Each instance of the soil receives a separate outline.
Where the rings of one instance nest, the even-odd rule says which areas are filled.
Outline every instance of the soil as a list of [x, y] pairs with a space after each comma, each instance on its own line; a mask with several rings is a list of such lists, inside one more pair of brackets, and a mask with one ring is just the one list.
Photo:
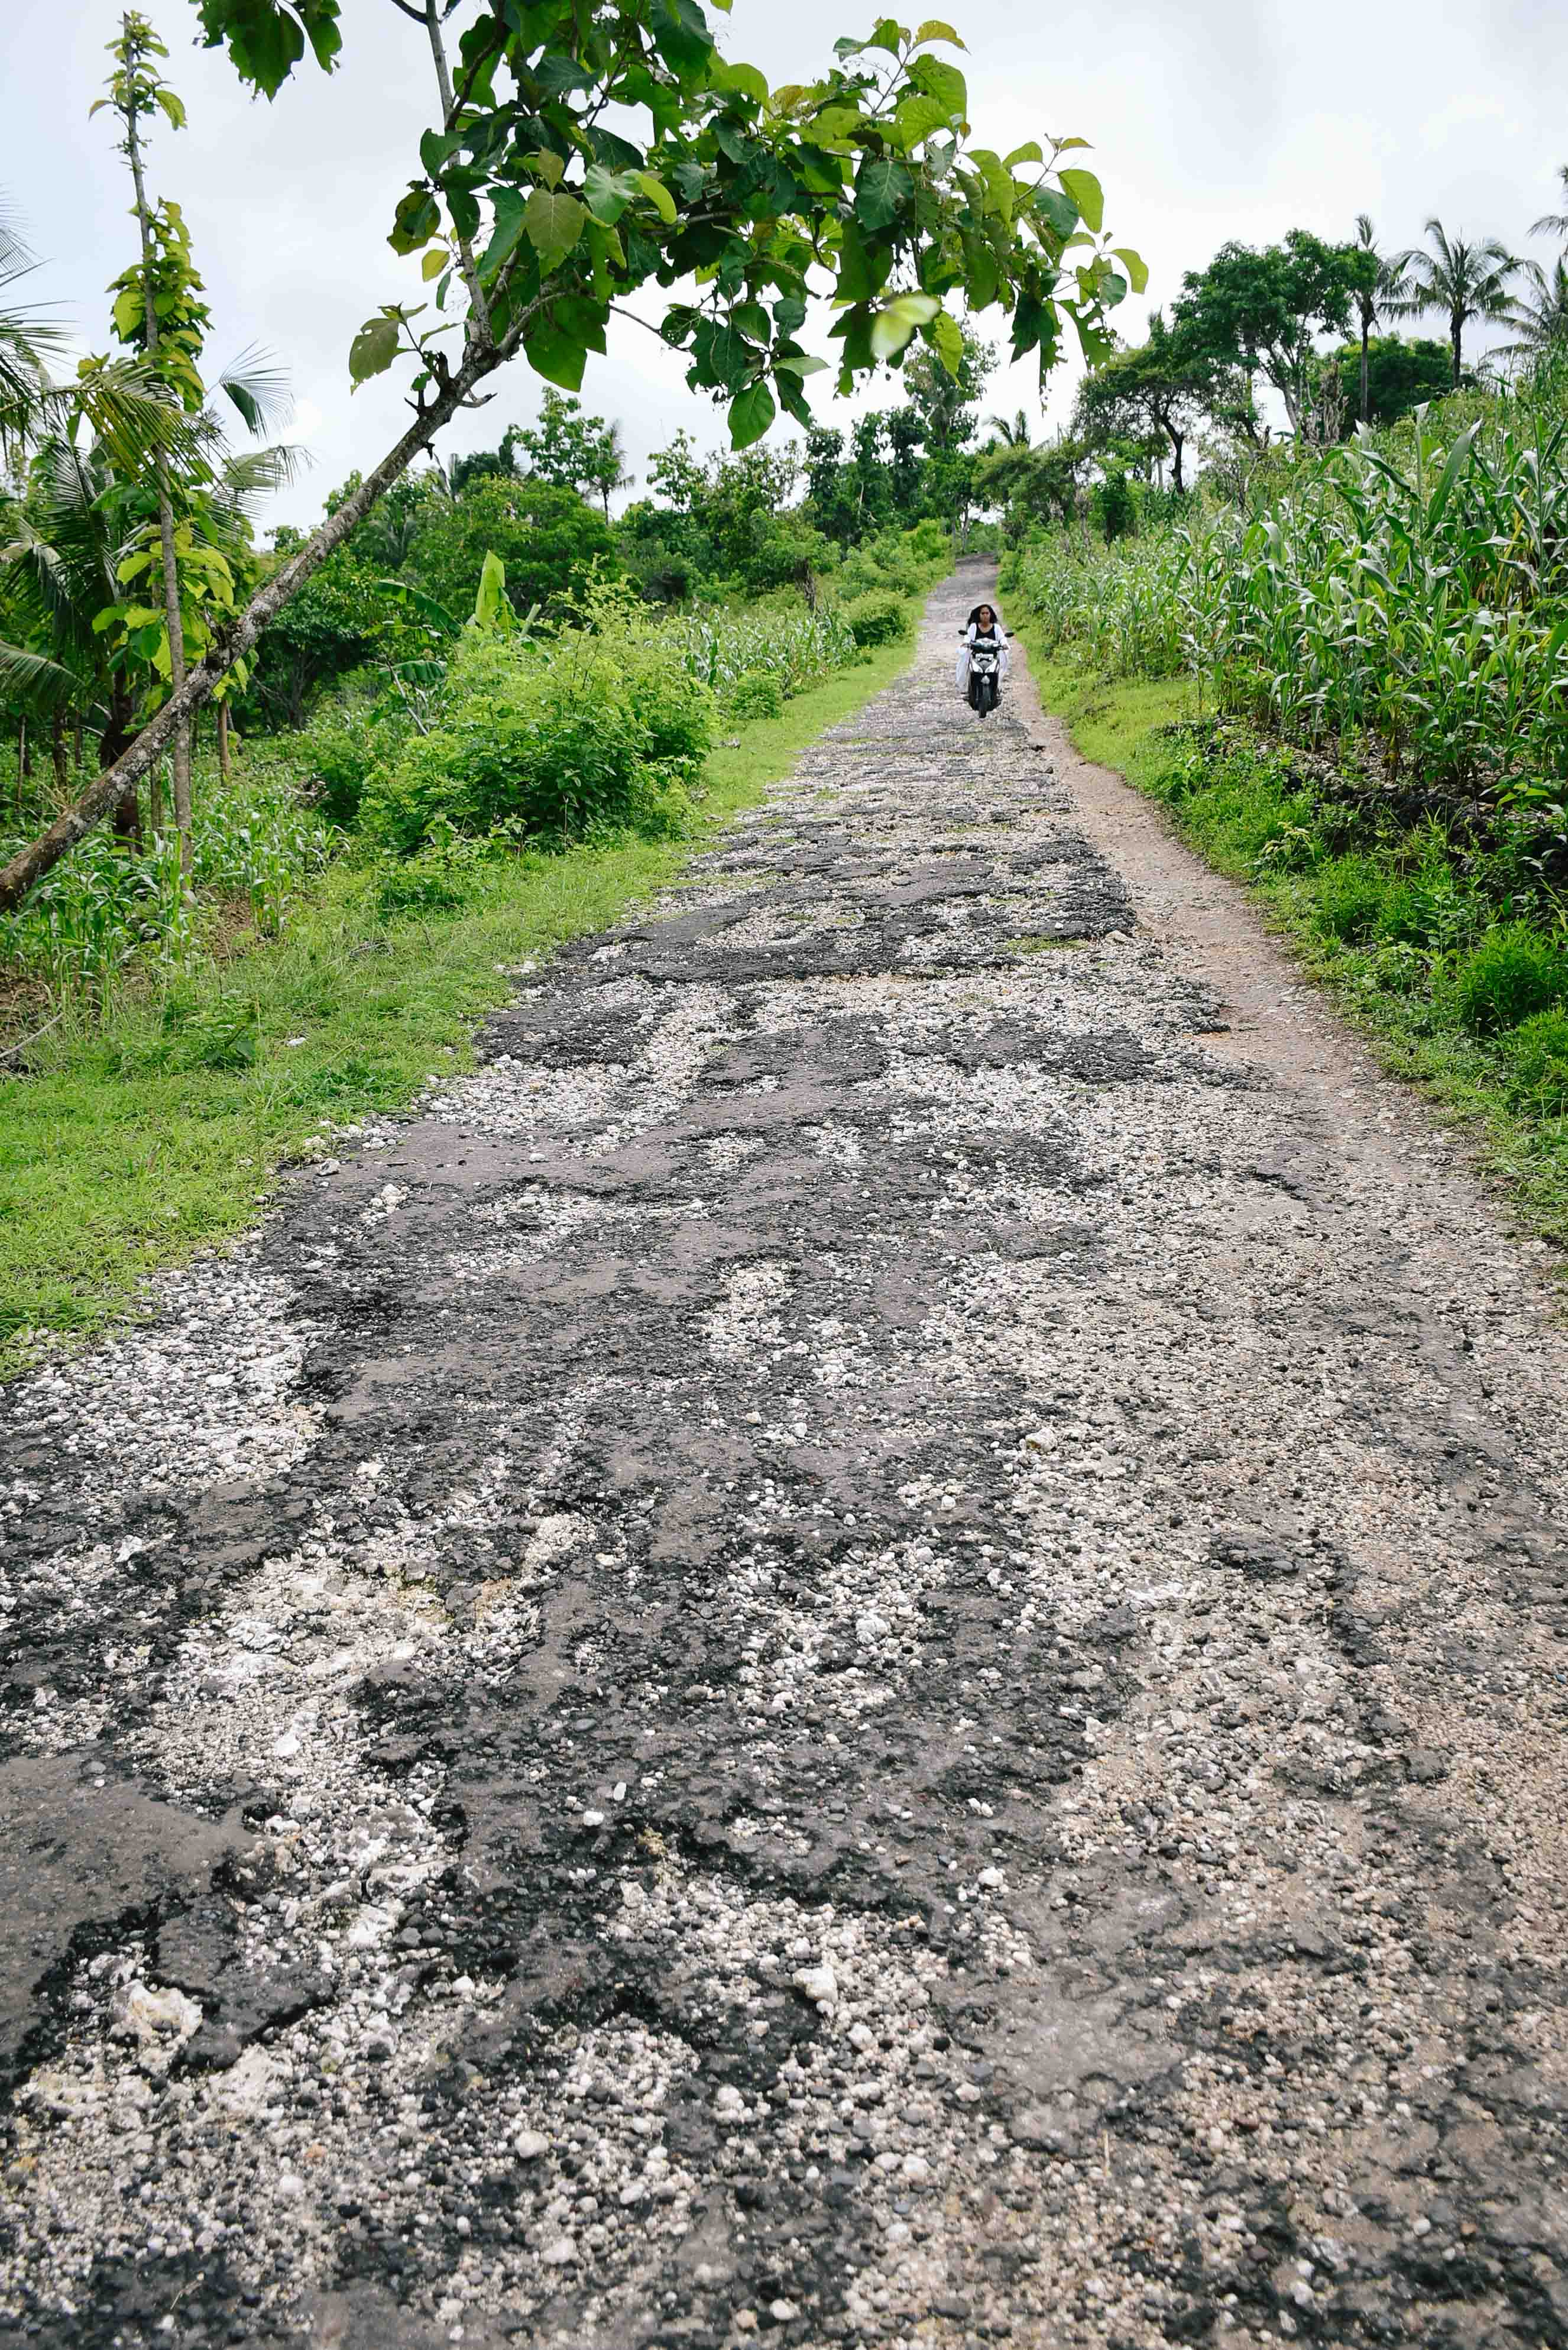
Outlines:
[[1382, 1079], [1262, 937], [1245, 906], [1037, 713], [1019, 657], [1002, 712], [981, 722], [952, 689], [957, 628], [992, 577], [973, 566], [932, 596], [914, 671], [829, 735], [647, 916], [563, 951], [487, 1029], [478, 1073], [431, 1085], [419, 1116], [348, 1130], [240, 1250], [171, 1280], [151, 1324], [0, 1396], [5, 1606], [0, 2067], [8, 2091], [0, 2341], [90, 2350], [170, 2344], [641, 2345], [1568, 2345], [1563, 1825], [1568, 1697], [1563, 1436], [1568, 1357], [1545, 1267], [1419, 1105]]

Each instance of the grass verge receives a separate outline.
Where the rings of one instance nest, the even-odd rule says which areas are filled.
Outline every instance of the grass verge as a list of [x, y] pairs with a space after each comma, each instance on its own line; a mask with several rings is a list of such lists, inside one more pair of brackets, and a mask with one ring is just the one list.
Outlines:
[[446, 1076], [469, 1065], [475, 1024], [515, 991], [509, 967], [615, 921], [671, 879], [707, 834], [789, 772], [800, 749], [898, 676], [913, 658], [909, 639], [884, 647], [787, 704], [780, 716], [741, 725], [738, 744], [711, 754], [699, 838], [670, 843], [627, 836], [552, 855], [532, 854], [479, 866], [462, 879], [461, 902], [434, 913], [379, 919], [373, 878], [348, 860], [332, 866], [278, 941], [260, 942], [187, 989], [122, 999], [107, 1024], [63, 1021], [34, 1048], [27, 1074], [0, 1081], [0, 1377], [14, 1373], [57, 1341], [86, 1336], [131, 1310], [144, 1277], [254, 1223], [277, 1171], [323, 1124], [406, 1107], [433, 1069]]
[[1197, 715], [1189, 681], [1106, 681], [1061, 660], [1033, 663], [1043, 705], [1063, 718], [1077, 748], [1161, 803], [1180, 837], [1219, 870], [1245, 884], [1267, 919], [1394, 1076], [1416, 1085], [1467, 1133], [1489, 1172], [1503, 1181], [1530, 1227], [1560, 1249], [1568, 1245], [1568, 941], [1505, 838], [1480, 851], [1428, 825], [1412, 830], [1381, 822], [1324, 786], [1324, 772], [1231, 721], [1211, 739], [1161, 731]]

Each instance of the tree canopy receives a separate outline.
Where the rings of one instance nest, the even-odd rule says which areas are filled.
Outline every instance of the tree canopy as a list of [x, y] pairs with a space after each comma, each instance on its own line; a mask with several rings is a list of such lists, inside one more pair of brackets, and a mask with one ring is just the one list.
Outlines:
[[1223, 245], [1207, 269], [1184, 275], [1184, 292], [1173, 307], [1173, 326], [1193, 349], [1218, 362], [1261, 372], [1281, 394], [1293, 432], [1302, 435], [1307, 425], [1318, 334], [1347, 334], [1357, 293], [1376, 287], [1377, 256], [1357, 243], [1330, 244], [1306, 230], [1294, 229], [1279, 244], [1259, 251], [1233, 242]]
[[[953, 28], [879, 19], [865, 39], [841, 38], [825, 73], [774, 90], [755, 67], [722, 57], [697, 0], [479, 0], [449, 56], [441, 9], [395, 3], [429, 45], [438, 105], [389, 226], [394, 249], [420, 258], [429, 302], [382, 306], [353, 337], [348, 361], [356, 383], [409, 359], [413, 421], [353, 494], [265, 584], [121, 760], [0, 874], [0, 910], [16, 902], [159, 755], [174, 732], [447, 421], [494, 370], [520, 354], [545, 380], [575, 393], [611, 321], [641, 288], [659, 289], [662, 339], [687, 356], [690, 386], [724, 403], [736, 448], [761, 439], [781, 409], [809, 426], [805, 383], [826, 365], [799, 340], [814, 298], [833, 297], [839, 390], [919, 347], [953, 375], [964, 360], [958, 306], [1006, 318], [1013, 354], [1050, 371], [1070, 325], [1091, 359], [1109, 350], [1107, 314], [1146, 275], [1136, 252], [1108, 243], [1098, 180], [1069, 157], [1081, 139], [1027, 140], [1004, 156], [973, 142]], [[344, 41], [337, 0], [199, 0], [203, 33], [253, 88], [274, 99], [306, 57], [330, 71]]]

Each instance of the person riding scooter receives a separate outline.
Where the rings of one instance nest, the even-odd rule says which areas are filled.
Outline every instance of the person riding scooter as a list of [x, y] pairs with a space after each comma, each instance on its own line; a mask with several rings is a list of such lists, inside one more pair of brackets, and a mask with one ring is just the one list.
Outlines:
[[971, 610], [958, 663], [957, 682], [971, 705], [981, 718], [998, 706], [1001, 686], [1008, 669], [1007, 637], [994, 607], [983, 602]]

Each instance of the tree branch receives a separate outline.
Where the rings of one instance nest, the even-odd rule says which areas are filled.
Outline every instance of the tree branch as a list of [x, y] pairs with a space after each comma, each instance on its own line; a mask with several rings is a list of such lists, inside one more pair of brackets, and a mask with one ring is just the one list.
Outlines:
[[[441, 21], [437, 0], [425, 0], [424, 18], [441, 95], [443, 133], [451, 130], [458, 112], [441, 30]], [[493, 338], [490, 315], [469, 240], [454, 228], [454, 234], [462, 273], [470, 297], [473, 339], [483, 347], [490, 347]]]

